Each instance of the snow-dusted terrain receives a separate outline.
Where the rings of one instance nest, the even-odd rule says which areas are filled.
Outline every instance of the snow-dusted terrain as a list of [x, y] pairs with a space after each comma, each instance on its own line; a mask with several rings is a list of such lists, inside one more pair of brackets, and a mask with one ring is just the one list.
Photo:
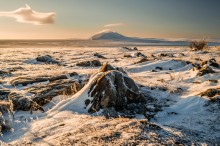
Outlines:
[[[30, 111], [14, 111], [14, 117], [7, 121], [11, 129], [1, 134], [0, 141], [0, 145], [104, 145], [134, 145], [159, 144], [208, 145], [220, 144], [220, 95], [216, 95], [217, 102], [211, 102], [209, 97], [205, 96], [201, 97], [200, 93], [209, 89], [220, 89], [220, 68], [210, 66], [216, 73], [210, 73], [200, 76], [198, 74], [199, 70], [195, 69], [195, 64], [200, 64], [213, 58], [220, 64], [220, 49], [217, 47], [212, 47], [205, 51], [192, 52], [188, 47], [151, 46], [145, 47], [138, 47], [138, 50], [130, 50], [120, 47], [73, 47], [69, 46], [57, 47], [47, 47], [29, 46], [24, 48], [0, 48], [0, 70], [8, 71], [13, 70], [10, 75], [8, 74], [1, 75], [0, 86], [1, 89], [6, 89], [23, 94], [26, 96], [33, 96], [26, 93], [26, 88], [34, 86], [47, 85], [48, 81], [33, 84], [12, 86], [11, 81], [18, 77], [34, 77], [38, 76], [67, 74], [73, 72], [79, 73], [78, 77], [68, 77], [68, 79], [76, 80], [90, 78], [87, 84], [79, 91], [73, 95], [60, 95], [55, 97], [47, 104], [43, 106], [45, 112], [35, 111], [31, 115]], [[82, 67], [76, 66], [77, 62], [88, 60], [97, 59], [103, 63], [107, 62], [113, 66], [118, 67], [122, 67], [133, 80], [139, 85], [140, 91], [152, 97], [155, 101], [147, 101], [146, 105], [149, 109], [159, 107], [158, 110], [153, 112], [153, 117], [148, 119], [142, 114], [136, 114], [134, 118], [105, 118], [102, 114], [102, 109], [96, 113], [89, 114], [84, 106], [84, 100], [90, 98], [88, 92], [94, 80], [101, 75], [98, 73], [99, 67]], [[49, 64], [39, 63], [35, 58], [40, 55], [50, 55], [62, 64]], [[142, 58], [137, 56], [137, 51], [148, 57], [144, 62], [138, 63]], [[93, 54], [97, 52], [106, 58], [97, 58]]]

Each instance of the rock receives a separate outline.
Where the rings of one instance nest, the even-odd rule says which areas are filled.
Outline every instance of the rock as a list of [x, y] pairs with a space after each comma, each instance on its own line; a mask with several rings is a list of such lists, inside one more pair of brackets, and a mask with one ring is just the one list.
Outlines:
[[[6, 96], [10, 93], [10, 90], [5, 88], [0, 88], [0, 96]], [[0, 98], [1, 100], [1, 97]]]
[[11, 72], [7, 71], [0, 70], [0, 75], [11, 74], [9, 73]]
[[43, 62], [49, 64], [60, 64], [60, 62], [55, 60], [49, 55], [44, 55], [46, 56], [39, 56], [35, 59], [39, 62]]
[[[7, 119], [10, 118], [14, 117], [12, 103], [10, 101], [6, 101], [0, 100], [0, 132], [1, 134], [2, 130], [7, 130], [8, 127], [9, 129], [9, 122], [5, 120], [5, 116]], [[4, 113], [4, 117], [3, 115]]]
[[5, 121], [3, 116], [1, 112], [0, 113], [0, 133], [1, 133], [3, 128], [5, 124]]
[[217, 89], [209, 89], [205, 91], [198, 94], [198, 95], [203, 96], [205, 96], [209, 98], [210, 102], [219, 103], [220, 105], [220, 88], [215, 88]]
[[210, 80], [212, 79], [208, 80], [212, 83], [218, 83], [218, 80]]
[[137, 51], [136, 56], [139, 57], [147, 58], [147, 56], [146, 56], [140, 52], [138, 52]]
[[156, 66], [155, 69], [156, 70], [163, 70], [163, 68], [161, 67]]
[[132, 55], [130, 54], [124, 54], [124, 57], [127, 58], [132, 58]]
[[201, 65], [202, 66], [206, 65], [211, 66], [217, 68], [219, 68], [220, 66], [213, 57], [212, 59], [211, 59], [207, 61], [202, 62]]
[[41, 106], [50, 102], [51, 101], [53, 97], [60, 95], [70, 95], [74, 94], [79, 91], [82, 87], [79, 83], [73, 80], [67, 79], [63, 79], [65, 80], [56, 80], [47, 84], [48, 85], [44, 85], [32, 86], [32, 87], [25, 89], [30, 93], [35, 94], [35, 98], [34, 96], [33, 101], [37, 103], [37, 104]]
[[107, 58], [102, 55], [98, 53], [95, 53], [92, 55], [98, 58], [106, 59]]
[[[14, 92], [9, 94], [8, 96], [9, 100], [11, 100], [13, 104], [14, 110], [18, 110], [29, 111], [29, 110], [34, 111], [39, 110], [44, 111], [44, 110], [41, 106], [46, 104], [50, 102], [51, 101], [53, 97], [60, 95], [69, 95], [74, 94], [79, 91], [82, 87], [81, 84], [73, 80], [69, 79], [67, 79], [66, 75], [65, 77], [61, 75], [62, 76], [58, 76], [52, 77], [47, 80], [51, 81], [47, 84], [41, 84], [35, 85], [25, 89], [26, 93], [33, 94], [33, 96], [31, 97], [25, 97], [24, 95], [17, 93]], [[72, 75], [75, 75], [73, 72]]]
[[123, 47], [121, 48], [125, 49], [129, 51], [130, 51], [134, 50], [128, 47]]
[[122, 47], [122, 48], [127, 50], [130, 51], [137, 51], [138, 50], [137, 47], [131, 48], [124, 46], [126, 47]]
[[1, 113], [5, 112], [12, 113], [13, 109], [13, 105], [11, 101], [1, 100], [0, 101], [0, 112], [3, 112]]
[[151, 70], [151, 72], [159, 72], [156, 70]]
[[215, 59], [210, 59], [209, 61], [209, 65], [214, 67], [219, 68], [220, 66], [216, 61]]
[[11, 85], [15, 86], [20, 85], [27, 86], [25, 85], [36, 83], [48, 81], [48, 77], [19, 77], [17, 78], [16, 78], [10, 81]]
[[139, 49], [137, 47], [133, 47], [135, 48], [133, 49], [137, 51]]
[[147, 58], [147, 56], [146, 56], [140, 52], [135, 52], [131, 54], [124, 54], [124, 57], [128, 58], [137, 57]]
[[137, 64], [142, 63], [150, 60], [146, 59], [148, 58], [143, 58], [141, 59], [135, 63], [133, 64]]
[[[123, 73], [119, 71], [115, 70], [113, 70], [107, 71], [103, 69], [102, 71], [106, 71], [107, 72], [102, 72], [102, 76], [95, 81], [91, 87], [89, 91], [90, 96], [93, 98], [91, 107], [89, 108], [89, 112], [93, 113], [94, 112], [98, 111], [102, 108], [109, 108], [113, 107], [117, 110], [121, 110], [126, 108], [127, 104], [134, 103], [143, 102], [144, 98], [139, 91], [138, 87], [133, 80]], [[102, 68], [106, 68], [108, 67], [104, 67]], [[107, 66], [109, 65], [104, 65]]]
[[160, 52], [159, 57], [173, 57], [175, 56], [171, 53], [161, 53]]
[[215, 73], [215, 72], [211, 67], [207, 66], [203, 66], [199, 71], [197, 75], [199, 76], [203, 76], [203, 75], [211, 73]]
[[125, 74], [127, 74], [125, 70], [124, 72], [124, 69], [120, 67], [114, 67], [109, 64], [108, 63], [108, 62], [104, 63], [103, 65], [99, 70], [99, 72], [104, 72], [108, 71], [115, 70], [119, 71]]
[[12, 76], [12, 73], [9, 71], [0, 70], [0, 77], [2, 77], [3, 78]]
[[198, 95], [210, 97], [213, 97], [217, 95], [220, 95], [220, 88], [216, 88], [218, 89], [209, 89], [203, 92], [202, 92], [199, 94]]
[[13, 92], [8, 95], [8, 99], [12, 101], [13, 105], [13, 110], [18, 110], [27, 111], [31, 110], [32, 111], [40, 110], [44, 112], [44, 109], [35, 102], [28, 98], [23, 96], [24, 95], [14, 92]]
[[[57, 75], [59, 76], [45, 77], [47, 76], [43, 77], [20, 77], [13, 79], [10, 83], [12, 84], [10, 85], [16, 86], [20, 84], [24, 86], [28, 85], [29, 84], [37, 83], [41, 82], [50, 81], [50, 82], [62, 79], [68, 79], [67, 75]], [[75, 72], [71, 73], [68, 75], [72, 76], [79, 75]]]
[[77, 66], [90, 67], [97, 67], [101, 66], [101, 62], [98, 60], [94, 60], [90, 61], [85, 61], [79, 62], [75, 65]]
[[20, 70], [24, 70], [24, 68], [20, 66], [17, 67], [7, 68], [10, 72], [14, 72]]

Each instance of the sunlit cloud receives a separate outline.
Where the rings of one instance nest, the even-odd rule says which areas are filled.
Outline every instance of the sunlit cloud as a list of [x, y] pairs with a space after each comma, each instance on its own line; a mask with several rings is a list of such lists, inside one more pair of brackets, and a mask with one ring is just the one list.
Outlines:
[[102, 33], [111, 32], [111, 30], [109, 29], [104, 29], [100, 31], [97, 33]]
[[112, 27], [116, 27], [125, 26], [125, 24], [123, 23], [115, 23], [111, 24], [104, 25], [105, 28], [109, 27], [107, 28]]
[[8, 12], [0, 12], [0, 16], [3, 17], [10, 17], [15, 18], [17, 22], [24, 23], [28, 23], [36, 25], [49, 24], [54, 23], [55, 15], [57, 15], [53, 12], [49, 13], [43, 13], [37, 12], [31, 9], [33, 8], [29, 7], [31, 6], [25, 5], [25, 7], [20, 8], [14, 11]]

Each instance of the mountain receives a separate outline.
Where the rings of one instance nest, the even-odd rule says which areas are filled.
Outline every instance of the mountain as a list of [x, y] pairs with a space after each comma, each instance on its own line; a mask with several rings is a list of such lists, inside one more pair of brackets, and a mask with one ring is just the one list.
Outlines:
[[116, 32], [102, 32], [97, 34], [96, 34], [90, 38], [93, 40], [121, 40], [119, 41], [124, 40], [128, 39], [129, 38]]
[[[150, 45], [155, 45], [176, 46], [188, 46], [190, 40], [185, 39], [179, 40], [171, 40], [156, 38], [145, 38], [131, 37], [125, 36], [116, 32], [108, 31], [106, 32], [102, 32], [94, 35], [89, 39], [94, 40], [103, 40], [117, 42], [121, 42], [127, 44], [133, 44]], [[212, 46], [216, 46], [220, 45], [220, 43], [219, 39], [213, 40], [215, 39], [209, 39], [209, 45]]]
[[172, 43], [171, 45], [175, 43], [176, 44], [181, 44], [181, 45], [187, 42], [185, 41], [169, 41], [164, 39], [152, 38], [145, 38], [129, 37], [125, 36], [116, 32], [113, 32], [110, 31], [106, 32], [102, 32], [94, 35], [89, 39], [94, 40], [101, 40], [116, 41], [125, 42], [142, 43], [153, 43], [151, 44], [158, 43], [156, 44], [160, 43], [161, 45], [163, 44], [167, 44], [168, 46], [171, 42]]

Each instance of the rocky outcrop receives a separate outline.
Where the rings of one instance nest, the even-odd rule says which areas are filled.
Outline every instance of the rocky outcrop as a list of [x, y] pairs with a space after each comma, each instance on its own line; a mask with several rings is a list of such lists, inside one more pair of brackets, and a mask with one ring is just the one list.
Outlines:
[[54, 80], [50, 82], [47, 84], [41, 84], [35, 85], [25, 89], [26, 93], [26, 94], [30, 94], [33, 96], [27, 96], [24, 94], [13, 92], [10, 93], [6, 99], [12, 102], [13, 108], [13, 110], [33, 111], [39, 110], [44, 112], [44, 109], [40, 106], [42, 106], [50, 102], [55, 96], [62, 95], [70, 95], [74, 94], [79, 91], [82, 87], [82, 85], [76, 81], [69, 79], [61, 79], [59, 80]]
[[53, 97], [60, 95], [70, 95], [74, 94], [79, 91], [82, 87], [79, 83], [73, 80], [67, 79], [63, 79], [65, 80], [59, 80], [53, 81], [45, 85], [45, 84], [40, 85], [36, 86], [32, 86], [32, 87], [25, 89], [30, 93], [35, 94], [35, 96], [33, 99], [33, 101], [37, 103], [37, 104], [41, 106], [48, 103], [52, 100]]
[[68, 76], [72, 76], [79, 75], [75, 72], [69, 74], [68, 75], [62, 75], [48, 77], [46, 76], [40, 77], [42, 76], [36, 77], [20, 77], [13, 79], [10, 83], [12, 84], [10, 85], [16, 86], [20, 84], [20, 85], [27, 86], [25, 85], [36, 83], [48, 81], [54, 81], [62, 79], [68, 79], [68, 77], [66, 76], [70, 75]]
[[135, 83], [134, 80], [129, 77], [124, 73], [118, 70], [107, 64], [105, 64], [100, 70], [102, 74], [102, 76], [95, 80], [91, 87], [90, 86], [89, 95], [93, 98], [92, 101], [86, 101], [87, 105], [91, 102], [91, 106], [88, 111], [92, 113], [98, 111], [103, 108], [109, 108], [113, 107], [117, 110], [123, 110], [128, 104], [132, 103], [145, 102], [144, 98], [140, 92], [138, 87]]
[[12, 101], [13, 105], [13, 110], [18, 110], [27, 111], [31, 110], [32, 111], [40, 110], [44, 112], [43, 108], [40, 106], [35, 102], [31, 99], [24, 96], [24, 95], [14, 92], [13, 92], [9, 94], [8, 99]]
[[60, 62], [55, 60], [56, 59], [53, 59], [50, 55], [47, 55], [43, 56], [39, 56], [35, 59], [39, 62], [43, 62], [49, 64], [60, 64]]
[[90, 61], [84, 61], [76, 63], [76, 66], [89, 67], [98, 67], [102, 65], [100, 61], [98, 60], [92, 60]]

